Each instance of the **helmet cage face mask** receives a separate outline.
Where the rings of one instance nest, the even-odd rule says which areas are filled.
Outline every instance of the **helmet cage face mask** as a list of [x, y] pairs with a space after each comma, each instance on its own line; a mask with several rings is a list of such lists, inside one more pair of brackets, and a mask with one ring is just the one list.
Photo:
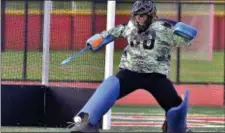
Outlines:
[[[144, 24], [142, 25], [140, 25], [136, 20], [134, 16], [133, 18], [134, 24], [137, 28], [139, 33], [144, 32], [149, 26], [152, 22], [153, 21], [153, 17], [148, 15], [148, 17]], [[145, 15], [147, 14], [143, 14], [141, 15]]]

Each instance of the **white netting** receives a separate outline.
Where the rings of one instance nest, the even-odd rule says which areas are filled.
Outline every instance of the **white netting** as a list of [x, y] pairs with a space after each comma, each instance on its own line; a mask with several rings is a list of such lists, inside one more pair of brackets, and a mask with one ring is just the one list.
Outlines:
[[[194, 27], [198, 29], [198, 33], [192, 45], [188, 48], [182, 48], [181, 51], [181, 59], [188, 59], [193, 60], [191, 59], [200, 60], [212, 60], [213, 40], [213, 33], [214, 9], [214, 5], [206, 4], [181, 4], [181, 21]], [[179, 18], [177, 17], [178, 11], [178, 5], [176, 4], [158, 4], [158, 8], [159, 12], [158, 13], [160, 17], [176, 20]], [[176, 54], [176, 51], [172, 53]]]
[[210, 60], [212, 60], [213, 42], [213, 29], [214, 23], [213, 25], [214, 17], [214, 6], [212, 5], [205, 5], [201, 4], [193, 5], [183, 4], [183, 14], [182, 12], [183, 19], [182, 17], [183, 22], [184, 22], [197, 28], [198, 32], [198, 34], [196, 38], [191, 47], [185, 50], [182, 50], [186, 53], [191, 53], [183, 56], [182, 57], [197, 59]]

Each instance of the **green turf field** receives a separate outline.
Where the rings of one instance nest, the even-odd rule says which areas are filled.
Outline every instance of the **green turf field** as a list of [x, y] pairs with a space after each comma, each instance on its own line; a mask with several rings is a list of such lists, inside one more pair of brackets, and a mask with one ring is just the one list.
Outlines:
[[[117, 105], [112, 108], [112, 126], [110, 130], [101, 130], [101, 132], [160, 132], [161, 130], [160, 128], [162, 123], [164, 119], [164, 113], [162, 109], [157, 106], [121, 106]], [[225, 122], [224, 108], [220, 107], [190, 107], [188, 117], [188, 123], [195, 133], [196, 132], [224, 132], [225, 130], [224, 126]], [[2, 127], [1, 130], [3, 132], [68, 132], [69, 130], [65, 128], [52, 128], [30, 127]], [[143, 125], [147, 123], [148, 124], [154, 124], [158, 123], [158, 125]], [[131, 125], [125, 125], [129, 123]]]
[[[146, 106], [118, 106], [118, 105], [113, 108], [112, 107], [113, 117], [112, 124], [114, 120], [115, 121], [125, 122], [125, 123], [129, 121], [134, 124], [129, 126], [113, 126], [110, 132], [118, 131], [119, 132], [124, 131], [124, 132], [128, 131], [137, 132], [160, 132], [161, 130], [161, 123], [163, 122], [164, 118], [164, 111], [160, 108], [157, 106], [152, 107]], [[188, 119], [188, 125], [192, 128], [194, 132], [224, 132], [225, 130], [224, 123], [225, 125], [224, 118], [224, 108], [220, 107], [191, 107], [189, 108]], [[153, 124], [159, 122], [159, 125], [147, 126], [135, 126], [135, 124], [139, 124], [138, 121], [141, 123], [142, 122], [150, 122], [150, 120]], [[219, 123], [216, 123], [215, 118], [222, 118], [222, 121], [216, 121]], [[131, 115], [133, 118], [137, 118], [136, 119], [132, 119]], [[209, 118], [209, 119], [203, 119], [205, 118]], [[203, 124], [208, 124], [207, 126]], [[117, 115], [119, 116], [121, 117], [117, 117]], [[210, 116], [212, 119], [210, 120]], [[202, 123], [202, 128], [201, 126]]]
[[[96, 53], [88, 52], [74, 60], [69, 64], [64, 66], [60, 65], [63, 60], [71, 55], [72, 51], [68, 52], [68, 51], [63, 52], [55, 51], [50, 51], [50, 71], [49, 75], [50, 75], [49, 79], [52, 80], [100, 80], [104, 79], [104, 67], [105, 59], [104, 52], [98, 52]], [[224, 51], [214, 52], [212, 61], [202, 60], [192, 60], [182, 59], [181, 62], [181, 71], [180, 69], [181, 77], [180, 75], [181, 81], [200, 82], [216, 82], [223, 83], [224, 79], [224, 72], [223, 74], [224, 66]], [[2, 71], [1, 75], [2, 79], [22, 79], [23, 71], [23, 59], [24, 53], [21, 51], [2, 52], [1, 59], [1, 71]], [[28, 59], [27, 66], [27, 79], [37, 80], [41, 80], [42, 68], [42, 52], [32, 51], [28, 52], [27, 61]], [[118, 70], [118, 65], [120, 61], [121, 51], [117, 50], [114, 54], [114, 75]], [[171, 60], [171, 68], [170, 77], [174, 82], [176, 79], [176, 60]]]

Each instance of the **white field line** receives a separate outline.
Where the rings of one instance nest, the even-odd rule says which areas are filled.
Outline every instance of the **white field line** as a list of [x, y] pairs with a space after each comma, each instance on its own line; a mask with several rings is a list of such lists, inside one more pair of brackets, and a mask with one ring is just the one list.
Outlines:
[[[142, 127], [147, 127], [145, 126], [154, 127], [160, 127], [162, 126], [162, 122], [112, 122], [112, 126], [116, 127], [117, 126], [127, 126]], [[193, 124], [189, 123], [188, 124], [187, 123], [188, 127], [194, 127], [209, 128], [214, 128], [212, 127], [219, 128], [224, 128], [224, 125], [217, 125], [201, 124], [195, 124], [197, 123]]]
[[[157, 113], [151, 112], [153, 113], [152, 115], [150, 111], [149, 113], [139, 113], [125, 112], [112, 112], [112, 115], [133, 115], [137, 116], [135, 115], [140, 116], [138, 115], [145, 116], [166, 116], [162, 113]], [[210, 115], [211, 114], [189, 114], [186, 116], [193, 117], [202, 117], [200, 118], [205, 117], [210, 118]], [[224, 119], [225, 115], [225, 114], [221, 115], [212, 115], [211, 117], [214, 118], [219, 118], [223, 117]]]
[[[135, 113], [129, 114], [130, 113], [125, 114], [121, 113], [123, 114], [119, 113], [115, 113], [117, 114], [112, 114], [112, 116], [119, 116], [124, 117], [131, 116], [137, 118], [147, 117], [152, 118], [158, 118], [165, 117], [165, 116], [161, 114], [162, 115], [154, 115], [156, 114], [152, 115], [144, 115], [140, 113], [139, 115], [139, 113]], [[210, 120], [215, 119], [219, 121], [225, 121], [225, 116], [221, 115], [222, 116], [206, 116], [208, 115], [202, 116], [204, 115], [200, 116], [196, 116], [188, 115], [186, 116], [190, 119], [212, 119]]]
[[[112, 126], [144, 126], [157, 127], [161, 127], [162, 124], [165, 118], [164, 115], [141, 115], [141, 113], [123, 113], [116, 113], [112, 114], [112, 120], [114, 119], [116, 120], [112, 121]], [[225, 119], [223, 116], [219, 117], [215, 117], [197, 116], [188, 116], [187, 121], [188, 126], [190, 127], [213, 128], [213, 127], [218, 128], [224, 128], [225, 120]], [[140, 120], [145, 120], [141, 122]], [[133, 121], [128, 121], [131, 120]]]
[[[137, 120], [153, 121], [163, 121], [166, 119], [163, 117], [158, 117], [160, 116], [154, 117], [150, 117], [150, 116], [148, 117], [144, 116], [140, 117], [132, 116], [114, 116], [116, 115], [112, 116], [112, 119], [128, 120], [135, 120], [139, 121]], [[225, 121], [223, 120], [210, 120], [210, 118], [200, 119], [195, 118], [197, 119], [195, 119], [187, 118], [187, 121], [190, 122], [194, 122], [209, 123], [214, 123], [221, 124], [225, 124]]]

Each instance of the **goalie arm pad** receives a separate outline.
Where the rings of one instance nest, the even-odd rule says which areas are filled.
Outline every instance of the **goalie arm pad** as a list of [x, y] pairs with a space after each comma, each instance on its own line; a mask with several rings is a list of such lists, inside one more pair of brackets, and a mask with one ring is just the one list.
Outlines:
[[105, 35], [105, 37], [104, 37], [100, 34], [96, 34], [94, 35], [88, 39], [86, 43], [87, 47], [89, 47], [90, 50], [95, 52], [99, 50], [105, 46], [106, 45], [115, 40], [115, 37], [109, 34]]

